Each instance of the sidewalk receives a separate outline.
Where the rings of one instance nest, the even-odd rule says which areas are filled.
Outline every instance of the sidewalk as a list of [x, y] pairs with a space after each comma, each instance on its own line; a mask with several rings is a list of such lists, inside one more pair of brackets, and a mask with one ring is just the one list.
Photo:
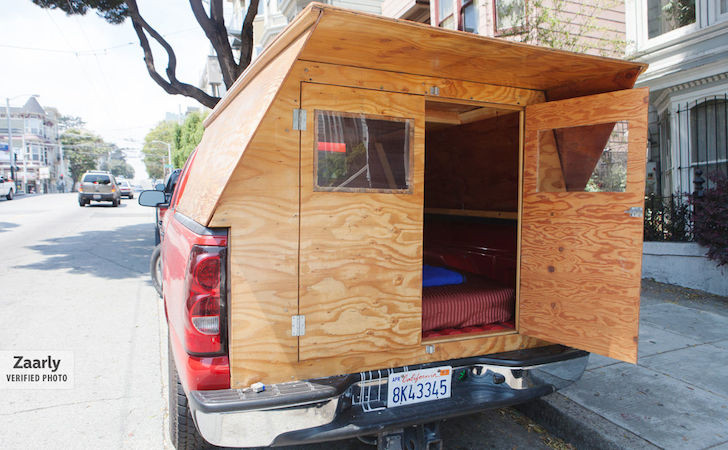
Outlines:
[[641, 303], [638, 364], [634, 365], [592, 354], [587, 369], [581, 380], [568, 388], [525, 406], [521, 409], [556, 435], [580, 448], [609, 448], [728, 449], [728, 298], [643, 280]]

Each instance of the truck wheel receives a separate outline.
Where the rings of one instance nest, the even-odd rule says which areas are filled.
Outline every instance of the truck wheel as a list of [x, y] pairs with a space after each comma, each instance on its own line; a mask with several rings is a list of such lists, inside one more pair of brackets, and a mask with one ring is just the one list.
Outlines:
[[12, 200], [14, 196], [13, 191], [11, 188], [6, 196], [7, 201], [8, 200]]
[[85, 202], [81, 200], [79, 200], [79, 202], [78, 202], [80, 207], [84, 207], [85, 206]]
[[150, 271], [153, 284], [159, 296], [162, 297], [163, 293], [162, 286], [162, 272], [161, 249], [161, 244], [156, 246], [154, 250], [150, 259]]
[[119, 203], [120, 203], [119, 200], [112, 200], [112, 207], [118, 207]]
[[176, 368], [171, 350], [171, 346], [168, 342], [169, 406], [169, 411], [170, 439], [174, 447], [178, 450], [209, 449], [218, 448], [204, 440], [197, 430], [194, 423], [191, 412], [188, 406], [188, 400], [181, 384]]

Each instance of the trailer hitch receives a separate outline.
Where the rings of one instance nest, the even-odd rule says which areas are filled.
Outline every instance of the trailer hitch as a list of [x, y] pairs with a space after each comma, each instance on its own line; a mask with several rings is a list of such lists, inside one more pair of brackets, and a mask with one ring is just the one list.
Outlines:
[[400, 429], [393, 430], [378, 434], [377, 439], [377, 450], [442, 450], [443, 446], [443, 442], [440, 433], [440, 422], [433, 422], [425, 424], [417, 425]]

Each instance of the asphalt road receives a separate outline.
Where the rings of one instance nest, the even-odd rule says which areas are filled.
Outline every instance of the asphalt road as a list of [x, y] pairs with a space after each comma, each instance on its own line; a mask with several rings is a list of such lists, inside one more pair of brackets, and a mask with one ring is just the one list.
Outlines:
[[[38, 390], [0, 390], [0, 448], [172, 448], [167, 436], [166, 328], [163, 308], [150, 282], [148, 262], [153, 246], [153, 210], [138, 206], [136, 200], [124, 200], [118, 209], [102, 203], [80, 209], [74, 194], [51, 194], [42, 196], [18, 197], [10, 202], [0, 199], [0, 350], [25, 351], [71, 351], [74, 359], [74, 385], [72, 389]], [[561, 448], [566, 446], [513, 410], [502, 409], [448, 421], [441, 427], [446, 448], [466, 449]], [[373, 449], [357, 440], [300, 447], [308, 449]]]

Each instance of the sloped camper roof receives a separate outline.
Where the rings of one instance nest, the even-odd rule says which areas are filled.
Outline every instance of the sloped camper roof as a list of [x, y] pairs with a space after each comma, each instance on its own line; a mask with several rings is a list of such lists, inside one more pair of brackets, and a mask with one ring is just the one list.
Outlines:
[[643, 64], [543, 48], [410, 22], [385, 18], [312, 3], [298, 15], [295, 19], [239, 78], [205, 121], [206, 130], [197, 152], [184, 193], [180, 201], [179, 210], [201, 224], [208, 225], [224, 189], [296, 60], [335, 64], [544, 91], [548, 101], [632, 88], [639, 74], [647, 67]]

